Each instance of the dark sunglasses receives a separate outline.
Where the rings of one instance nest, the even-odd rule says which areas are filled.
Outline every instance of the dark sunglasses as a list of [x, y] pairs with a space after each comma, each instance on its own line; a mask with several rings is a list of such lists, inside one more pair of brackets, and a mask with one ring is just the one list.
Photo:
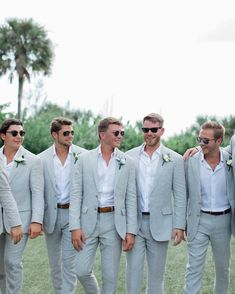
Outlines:
[[142, 130], [144, 133], [148, 133], [150, 131], [153, 133], [157, 133], [159, 129], [163, 128], [162, 127], [148, 128], [144, 128], [143, 126]]
[[25, 131], [22, 130], [18, 132], [17, 130], [11, 130], [13, 131], [8, 131], [5, 133], [9, 133], [14, 137], [15, 137], [19, 134], [22, 138], [25, 134]]
[[206, 145], [210, 143], [208, 142], [215, 140], [215, 139], [204, 138], [198, 137], [197, 136], [197, 140], [200, 144], [201, 142]]
[[71, 131], [65, 131], [63, 132], [63, 136], [67, 137], [68, 136], [71, 134], [73, 137], [74, 135], [74, 131], [73, 130]]
[[113, 133], [116, 138], [117, 136], [118, 138], [119, 134], [123, 137], [125, 133], [124, 131], [114, 131]]

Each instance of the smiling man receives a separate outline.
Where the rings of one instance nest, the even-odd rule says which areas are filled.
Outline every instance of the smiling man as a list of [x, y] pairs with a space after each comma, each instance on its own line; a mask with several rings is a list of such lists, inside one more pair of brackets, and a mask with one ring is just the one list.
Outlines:
[[4, 293], [6, 287], [6, 293], [17, 294], [21, 293], [23, 280], [22, 265], [22, 257], [28, 238], [33, 239], [40, 235], [42, 228], [42, 224], [44, 208], [43, 191], [44, 182], [43, 179], [43, 170], [40, 158], [27, 150], [22, 145], [24, 139], [25, 133], [22, 122], [16, 119], [7, 119], [2, 124], [0, 128], [0, 137], [4, 144], [0, 151], [0, 158], [9, 179], [9, 184], [13, 195], [15, 199], [22, 223], [23, 231], [23, 237], [19, 243], [15, 245], [12, 242], [9, 234], [5, 234], [0, 243], [0, 257], [4, 262], [5, 269], [0, 269], [4, 274], [0, 275], [2, 291]]
[[186, 196], [184, 166], [182, 156], [170, 149], [164, 146], [161, 142], [161, 138], [164, 133], [164, 129], [163, 125], [164, 121], [161, 115], [155, 113], [151, 113], [143, 118], [143, 125], [142, 129], [145, 143], [127, 152], [135, 161], [137, 182], [138, 210], [138, 232], [133, 250], [127, 253], [127, 274], [126, 281], [128, 294], [140, 294], [142, 289], [142, 284], [144, 273], [144, 262], [146, 254], [148, 272], [148, 280], [146, 293], [151, 294], [164, 294], [164, 276], [167, 253], [169, 240], [173, 239], [173, 244], [178, 246], [184, 238], [184, 233], [186, 218]]
[[70, 194], [70, 181], [75, 164], [78, 158], [85, 149], [72, 144], [74, 137], [73, 123], [70, 119], [62, 117], [57, 117], [52, 120], [50, 129], [51, 135], [54, 141], [53, 145], [39, 155], [43, 162], [45, 186], [44, 187], [45, 209], [44, 219], [43, 223], [50, 267], [51, 269], [51, 278], [55, 294], [67, 293], [71, 294], [75, 292], [77, 278], [74, 272], [75, 256], [76, 252], [71, 243], [71, 234], [69, 230], [69, 216]]
[[95, 294], [100, 293], [97, 281], [92, 271], [96, 254], [97, 247], [100, 246], [102, 279], [103, 282], [101, 294], [107, 294], [116, 293], [121, 250], [128, 251], [132, 249], [137, 228], [137, 215], [134, 162], [126, 155], [118, 149], [124, 135], [123, 127], [120, 121], [114, 118], [110, 117], [100, 121], [98, 129], [100, 144], [96, 149], [87, 152], [78, 159], [72, 183], [71, 193], [70, 218], [70, 229], [72, 232], [72, 241], [75, 249], [79, 252], [76, 258], [76, 273], [86, 293], [91, 293]]
[[191, 157], [185, 162], [186, 170], [186, 180], [188, 196], [187, 227], [188, 255], [188, 260], [185, 278], [185, 294], [198, 294], [201, 288], [203, 273], [207, 250], [210, 242], [212, 249], [216, 275], [215, 286], [215, 294], [226, 294], [228, 289], [229, 279], [230, 245], [231, 232], [234, 232], [235, 221], [234, 218], [234, 185], [233, 170], [230, 164], [231, 163], [230, 156], [226, 151], [220, 148], [225, 131], [223, 126], [219, 123], [215, 121], [208, 121], [202, 125], [199, 134], [198, 140], [201, 150]]

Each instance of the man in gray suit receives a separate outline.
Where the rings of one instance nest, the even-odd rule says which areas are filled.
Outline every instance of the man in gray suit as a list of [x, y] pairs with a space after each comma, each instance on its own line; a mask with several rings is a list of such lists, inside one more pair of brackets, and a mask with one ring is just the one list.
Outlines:
[[164, 121], [161, 115], [155, 113], [151, 113], [143, 118], [143, 129], [145, 143], [127, 152], [135, 161], [136, 165], [137, 192], [138, 198], [138, 232], [133, 250], [127, 253], [127, 269], [126, 282], [128, 294], [140, 294], [142, 287], [145, 253], [147, 258], [148, 274], [147, 294], [160, 294], [164, 293], [164, 274], [169, 240], [173, 240], [174, 245], [179, 245], [184, 238], [184, 233], [186, 218], [186, 195], [184, 165], [182, 157], [178, 154], [165, 146], [161, 143], [161, 137], [164, 133], [163, 125]]
[[216, 273], [215, 294], [223, 294], [227, 293], [229, 280], [230, 245], [231, 231], [234, 235], [234, 227], [235, 223], [234, 214], [235, 191], [231, 156], [224, 150], [220, 148], [224, 134], [224, 128], [220, 123], [213, 121], [208, 121], [201, 126], [198, 139], [201, 148], [200, 152], [189, 158], [186, 162], [186, 177], [188, 200], [187, 223], [188, 260], [185, 277], [185, 294], [197, 294], [200, 292], [207, 249], [210, 242], [212, 249]]
[[[6, 233], [10, 234], [12, 240], [14, 244], [17, 244], [21, 239], [23, 235], [22, 226], [21, 220], [19, 214], [15, 200], [11, 192], [6, 173], [4, 171], [2, 167], [0, 165], [0, 236], [3, 232], [8, 232]], [[1, 263], [2, 259], [0, 262]]]
[[122, 140], [124, 133], [122, 125], [120, 121], [114, 118], [109, 117], [100, 121], [98, 128], [100, 144], [96, 149], [90, 151], [79, 157], [76, 167], [72, 183], [70, 199], [70, 229], [72, 232], [72, 241], [75, 249], [78, 251], [76, 262], [76, 272], [78, 277], [84, 288], [86, 294], [90, 293], [95, 294], [100, 292], [96, 279], [92, 272], [97, 248], [100, 245], [102, 279], [103, 283], [101, 293], [104, 294], [112, 294], [116, 293], [121, 250], [128, 251], [132, 249], [137, 228], [137, 211], [134, 162], [126, 155], [118, 149]]
[[[23, 237], [19, 243], [15, 245], [12, 243], [11, 238], [8, 234], [4, 234], [4, 238], [1, 238], [0, 243], [0, 250], [1, 258], [4, 259], [5, 275], [1, 276], [2, 284], [4, 284], [3, 280], [6, 279], [6, 294], [17, 294], [21, 293], [23, 280], [22, 267], [22, 257], [28, 238], [32, 239], [40, 235], [42, 228], [43, 213], [44, 209], [43, 190], [43, 170], [41, 161], [39, 157], [26, 150], [22, 145], [25, 133], [22, 122], [16, 119], [7, 119], [2, 124], [0, 128], [0, 136], [4, 144], [0, 151], [0, 158], [3, 163], [6, 172], [9, 179], [9, 184], [13, 195], [15, 199], [22, 223], [23, 231]], [[5, 293], [4, 286], [1, 291]]]
[[[0, 165], [0, 239], [4, 238], [4, 234], [9, 234], [11, 239], [14, 244], [17, 244], [21, 239], [23, 235], [22, 227], [20, 218], [15, 200], [11, 192], [8, 181], [7, 177], [2, 167]], [[4, 260], [2, 255], [0, 255], [0, 289], [6, 292], [5, 285], [5, 281], [1, 277], [4, 276]], [[4, 217], [4, 222], [3, 220]]]
[[70, 181], [73, 169], [78, 158], [85, 149], [79, 147], [72, 144], [74, 133], [71, 120], [63, 117], [57, 117], [52, 120], [50, 130], [52, 136], [54, 141], [53, 145], [39, 155], [43, 163], [44, 171], [44, 187], [45, 209], [43, 225], [44, 229], [51, 272], [51, 277], [55, 294], [71, 293], [70, 294], [75, 292], [77, 279], [74, 270], [76, 252], [71, 243], [71, 234], [69, 230]]

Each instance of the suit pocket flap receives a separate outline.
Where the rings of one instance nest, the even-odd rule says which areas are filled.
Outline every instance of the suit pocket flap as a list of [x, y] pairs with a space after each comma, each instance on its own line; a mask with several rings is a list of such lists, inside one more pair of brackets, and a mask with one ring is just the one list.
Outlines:
[[83, 214], [87, 213], [88, 209], [88, 207], [84, 206], [82, 208], [82, 213], [85, 213]]
[[172, 209], [170, 208], [164, 208], [161, 210], [163, 216], [164, 215], [171, 215], [172, 213]]

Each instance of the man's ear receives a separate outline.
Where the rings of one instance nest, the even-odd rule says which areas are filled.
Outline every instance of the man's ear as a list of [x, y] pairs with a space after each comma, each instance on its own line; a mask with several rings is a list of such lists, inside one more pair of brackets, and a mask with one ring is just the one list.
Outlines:
[[53, 139], [57, 138], [58, 135], [57, 132], [52, 132], [51, 134], [53, 138]]
[[2, 133], [0, 133], [0, 137], [2, 141], [5, 141], [6, 134]]

